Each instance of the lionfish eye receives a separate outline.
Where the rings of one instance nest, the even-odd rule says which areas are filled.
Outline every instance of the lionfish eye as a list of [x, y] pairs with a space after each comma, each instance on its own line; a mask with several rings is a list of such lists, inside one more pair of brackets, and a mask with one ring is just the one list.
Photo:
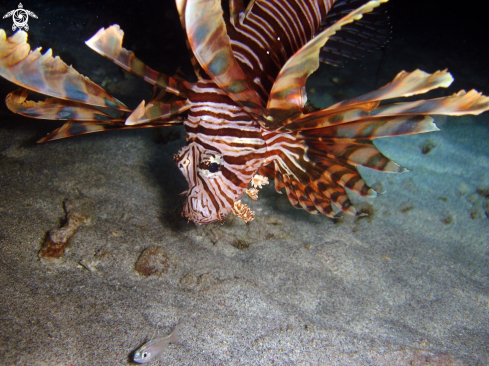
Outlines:
[[209, 165], [209, 172], [214, 173], [216, 173], [219, 169], [219, 164], [214, 162]]
[[146, 358], [150, 355], [146, 352], [144, 352], [142, 356], [144, 357], [142, 358]]
[[198, 167], [200, 174], [205, 177], [210, 178], [221, 170], [222, 162], [222, 156], [214, 151], [207, 151], [202, 153], [200, 161]]

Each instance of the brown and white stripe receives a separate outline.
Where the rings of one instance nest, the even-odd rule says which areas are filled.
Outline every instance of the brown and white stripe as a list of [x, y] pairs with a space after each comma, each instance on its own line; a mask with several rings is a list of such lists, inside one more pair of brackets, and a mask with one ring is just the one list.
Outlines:
[[[263, 162], [267, 149], [258, 123], [213, 82], [209, 80], [200, 80], [192, 90], [193, 94], [189, 98], [192, 106], [184, 123], [187, 134], [187, 145], [175, 156], [175, 160], [182, 172], [188, 178], [190, 190], [186, 192], [188, 198], [183, 211], [184, 216], [197, 223], [203, 223], [221, 220], [230, 213], [234, 204], [246, 190], [252, 177]], [[206, 165], [206, 160], [213, 161], [218, 161], [218, 171], [212, 172]]]
[[252, 11], [246, 13], [242, 21], [232, 27], [227, 27], [234, 54], [244, 72], [249, 75], [248, 79], [252, 80], [256, 92], [260, 94], [263, 99], [268, 100], [268, 95], [278, 73], [287, 60], [315, 35], [319, 28], [322, 20], [333, 5], [334, 0], [324, 1], [306, 0], [278, 1], [256, 0], [253, 4]]

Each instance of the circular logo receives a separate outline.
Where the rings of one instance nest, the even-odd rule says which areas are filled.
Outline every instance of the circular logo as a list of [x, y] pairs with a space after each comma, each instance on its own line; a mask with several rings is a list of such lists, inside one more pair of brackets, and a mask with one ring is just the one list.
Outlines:
[[34, 13], [28, 10], [24, 9], [22, 3], [19, 3], [18, 8], [18, 9], [13, 10], [4, 15], [3, 19], [4, 18], [12, 16], [13, 22], [12, 30], [14, 31], [17, 29], [25, 29], [27, 32], [29, 28], [28, 23], [29, 16], [33, 17], [34, 18], [38, 18]]

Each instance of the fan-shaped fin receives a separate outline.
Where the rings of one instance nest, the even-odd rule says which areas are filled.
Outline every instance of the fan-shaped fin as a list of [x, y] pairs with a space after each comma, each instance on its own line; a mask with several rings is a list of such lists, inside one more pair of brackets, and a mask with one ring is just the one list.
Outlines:
[[324, 128], [307, 130], [300, 133], [301, 137], [315, 139], [319, 138], [324, 139], [358, 139], [362, 140], [383, 137], [413, 134], [436, 131], [439, 131], [430, 116], [416, 115], [414, 116], [404, 116], [371, 118], [364, 120], [331, 126]]
[[313, 203], [316, 209], [321, 213], [329, 217], [334, 218], [336, 217], [336, 214], [332, 207], [331, 200], [321, 192], [318, 190], [313, 189], [315, 188], [310, 188], [310, 186], [305, 186], [311, 190], [312, 190], [309, 194], [312, 198]]
[[278, 192], [283, 188], [285, 188], [286, 193], [291, 204], [297, 208], [302, 208], [313, 214], [319, 212], [330, 217], [336, 217], [336, 213], [332, 207], [332, 203], [341, 210], [349, 214], [355, 215], [357, 211], [352, 205], [343, 187], [335, 183], [330, 181], [326, 175], [320, 176], [316, 179], [309, 177], [305, 180], [299, 180], [295, 175], [285, 173], [279, 168], [275, 174], [275, 185]]
[[[479, 114], [489, 109], [489, 98], [474, 90], [468, 92], [462, 91], [446, 97], [409, 102], [379, 105], [382, 98], [391, 98], [422, 93], [440, 86], [445, 87], [453, 80], [450, 74], [445, 71], [440, 71], [430, 75], [419, 70], [410, 73], [402, 72], [390, 83], [374, 92], [368, 93], [363, 96], [351, 99], [347, 102], [342, 102], [328, 108], [299, 116], [280, 129], [284, 131], [303, 131], [328, 127], [362, 121], [372, 126], [373, 118], [392, 116], [396, 120], [400, 121], [397, 116], [444, 115], [456, 115]], [[427, 129], [412, 131], [411, 133], [427, 132], [435, 129], [426, 124]], [[342, 131], [342, 126], [337, 128]]]
[[28, 93], [28, 89], [20, 89], [10, 93], [6, 98], [7, 107], [14, 113], [33, 118], [55, 120], [69, 120], [92, 121], [116, 120], [121, 122], [125, 121], [123, 117], [128, 113], [110, 110], [103, 111], [95, 107], [74, 102], [55, 98], [48, 98], [43, 102], [26, 101]]
[[[403, 171], [400, 167], [379, 153], [369, 140], [364, 143], [349, 141], [344, 141], [342, 150], [331, 142], [324, 141], [320, 138], [305, 139], [299, 135], [267, 131], [264, 135], [266, 140], [270, 157], [274, 161], [275, 175], [275, 187], [278, 192], [285, 187], [289, 199], [294, 207], [301, 207], [312, 213], [315, 210], [332, 217], [336, 215], [331, 206], [333, 204], [341, 210], [350, 214], [357, 214], [347, 195], [345, 187], [362, 196], [373, 197], [377, 193], [367, 185], [357, 171], [356, 166], [363, 165], [379, 170], [394, 171]], [[356, 148], [349, 149], [349, 143], [357, 144]]]
[[135, 56], [133, 52], [122, 47], [124, 32], [120, 29], [119, 25], [113, 25], [106, 29], [102, 28], [91, 38], [85, 42], [87, 46], [96, 52], [112, 61], [123, 69], [136, 75], [142, 78], [149, 83], [157, 86], [169, 92], [179, 96], [185, 97], [188, 92], [186, 85], [180, 78], [176, 79], [165, 74], [156, 71], [147, 66], [139, 59]]
[[0, 75], [19, 86], [47, 95], [58, 98], [103, 107], [113, 108], [125, 111], [131, 111], [124, 104], [108, 94], [105, 90], [82, 75], [70, 66], [66, 65], [59, 57], [52, 57], [51, 48], [43, 56], [38, 48], [30, 53], [30, 47], [27, 43], [27, 32], [19, 31], [7, 39], [4, 30], [0, 30]]
[[195, 74], [199, 80], [205, 77], [205, 72], [200, 65], [195, 56], [193, 52], [188, 39], [185, 18], [185, 11], [187, 3], [187, 0], [175, 0], [178, 13], [182, 28], [184, 32], [186, 44], [190, 56], [190, 60]]
[[407, 170], [386, 157], [375, 147], [371, 141], [342, 140], [330, 141], [323, 141], [311, 139], [308, 142], [308, 154], [312, 154], [321, 155], [331, 159], [338, 159], [354, 166], [360, 165], [369, 168], [385, 172], [396, 173], [404, 172]]
[[[322, 175], [310, 184], [315, 193], [315, 202], [319, 201], [319, 205], [315, 205], [321, 212], [331, 217], [336, 217], [336, 214], [331, 206], [331, 203], [344, 212], [355, 216], [357, 212], [348, 197], [346, 191], [342, 186], [328, 180], [327, 176]], [[326, 206], [328, 203], [329, 207]]]
[[468, 93], [463, 90], [450, 96], [440, 98], [402, 103], [398, 103], [389, 105], [381, 106], [370, 112], [370, 116], [384, 116], [407, 115], [447, 115], [458, 116], [470, 114], [477, 115], [485, 111], [489, 110], [489, 98], [476, 90], [470, 90]]
[[353, 192], [366, 197], [376, 197], [376, 192], [366, 184], [354, 166], [334, 159], [330, 159], [326, 158], [321, 155], [316, 155], [311, 152], [308, 156], [315, 164], [317, 168], [323, 171], [323, 179], [327, 179], [329, 183], [333, 182], [345, 188], [349, 188]]
[[378, 101], [401, 97], [406, 97], [425, 93], [431, 90], [441, 87], [448, 87], [454, 80], [450, 73], [446, 70], [434, 72], [432, 75], [418, 69], [412, 72], [400, 71], [393, 80], [393, 81], [378, 89], [357, 97], [351, 98], [335, 104], [325, 109], [326, 111], [341, 107], [350, 106], [357, 104], [363, 104], [367, 102]]
[[313, 73], [319, 66], [319, 51], [333, 34], [334, 34], [343, 26], [361, 18], [363, 14], [369, 12], [387, 0], [374, 0], [351, 12], [308, 42], [285, 63], [275, 81], [272, 88], [267, 106], [267, 117], [266, 128], [276, 128], [287, 123], [288, 119], [299, 115], [302, 111], [307, 99], [305, 88], [306, 81], [309, 75]]
[[[328, 108], [297, 117], [278, 131], [267, 131], [264, 135], [267, 141], [268, 149], [275, 160], [276, 177], [283, 179], [276, 184], [277, 189], [286, 186], [289, 198], [294, 205], [310, 209], [309, 205], [312, 200], [318, 211], [333, 215], [328, 200], [344, 211], [353, 213], [353, 209], [343, 189], [348, 188], [354, 192], [367, 197], [376, 195], [375, 191], [365, 183], [356, 169], [359, 165], [385, 172], [402, 172], [406, 170], [380, 153], [370, 140], [374, 138], [437, 131], [430, 114], [460, 115], [477, 114], [489, 110], [489, 98], [474, 90], [468, 92], [462, 91], [447, 97], [403, 103], [379, 105], [383, 99], [407, 96], [423, 93], [438, 87], [447, 87], [453, 80], [449, 72], [441, 71], [430, 74], [417, 70], [410, 73], [400, 72], [392, 82], [377, 90], [336, 104]], [[317, 202], [324, 202], [319, 207]], [[302, 196], [310, 199], [305, 201]]]
[[243, 71], [237, 62], [233, 54], [225, 23], [223, 19], [223, 12], [219, 0], [187, 0], [185, 12], [185, 20], [187, 27], [187, 35], [193, 52], [200, 64], [206, 72], [233, 100], [239, 104], [249, 113], [257, 118], [261, 118], [263, 114], [263, 102], [251, 87]]
[[341, 108], [329, 110], [325, 109], [312, 112], [298, 117], [294, 119], [288, 124], [281, 127], [280, 130], [287, 131], [302, 131], [310, 129], [329, 127], [330, 126], [359, 120], [361, 119], [370, 117], [370, 112], [377, 107], [381, 102], [369, 102], [362, 104], [358, 104], [353, 107], [348, 106]]
[[140, 104], [127, 119], [125, 123], [127, 125], [138, 125], [150, 122], [159, 119], [171, 118], [176, 116], [184, 111], [189, 109], [193, 105], [187, 99], [181, 100], [170, 103], [165, 103], [154, 100], [149, 103], [145, 107], [145, 101], [142, 101]]
[[313, 191], [311, 187], [307, 185], [307, 186], [296, 180], [292, 180], [291, 185], [298, 200], [301, 207], [308, 212], [312, 214], [317, 214], [319, 210], [317, 210], [310, 194]]
[[156, 121], [152, 123], [133, 126], [128, 126], [121, 122], [88, 122], [68, 121], [62, 126], [38, 141], [38, 143], [42, 143], [54, 140], [91, 133], [124, 129], [147, 128], [165, 127], [183, 123], [182, 122], [182, 118], [177, 118], [179, 119]]

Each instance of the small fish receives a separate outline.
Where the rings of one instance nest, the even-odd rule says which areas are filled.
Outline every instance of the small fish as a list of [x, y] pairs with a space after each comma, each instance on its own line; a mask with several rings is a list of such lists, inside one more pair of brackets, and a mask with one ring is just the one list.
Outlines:
[[161, 337], [155, 339], [146, 343], [137, 350], [134, 354], [133, 361], [137, 363], [143, 364], [148, 363], [155, 360], [170, 343], [174, 343], [178, 341], [179, 331], [179, 325], [177, 325], [171, 334]]

